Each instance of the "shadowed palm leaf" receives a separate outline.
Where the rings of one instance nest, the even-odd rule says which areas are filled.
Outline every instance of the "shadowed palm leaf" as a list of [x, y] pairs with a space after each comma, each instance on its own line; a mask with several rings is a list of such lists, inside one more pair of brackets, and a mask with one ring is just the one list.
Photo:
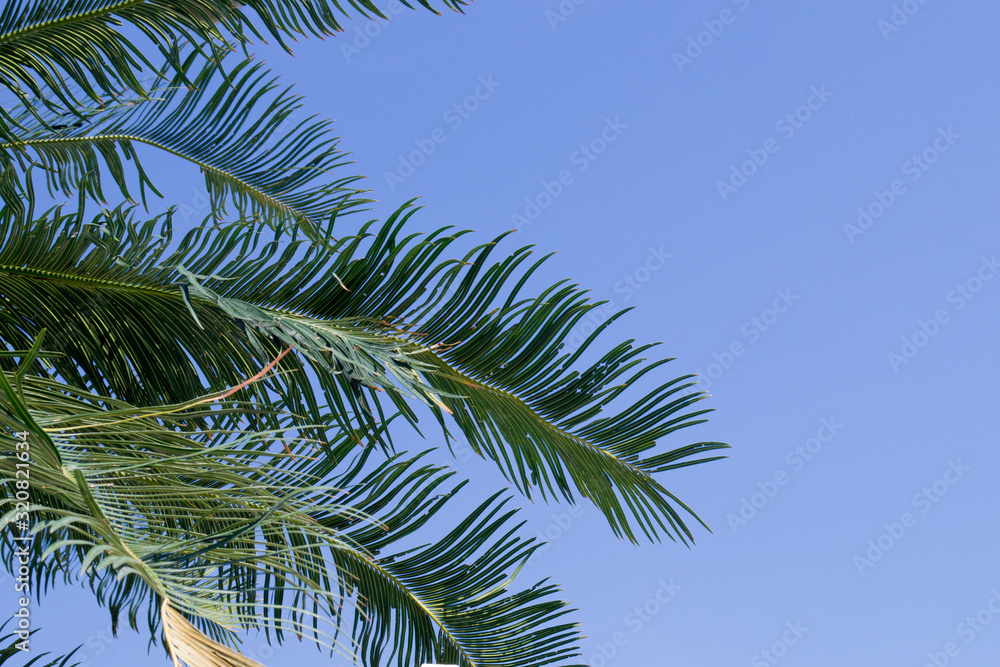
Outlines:
[[[0, 420], [9, 431], [26, 433], [33, 459], [32, 557], [43, 587], [78, 570], [116, 620], [125, 613], [133, 627], [144, 606], [151, 634], [165, 628], [169, 648], [188, 655], [192, 641], [233, 644], [236, 629], [262, 628], [281, 642], [287, 631], [336, 647], [339, 628], [352, 628], [352, 639], [339, 650], [360, 655], [372, 666], [393, 658], [403, 665], [452, 659], [464, 667], [499, 664], [542, 665], [568, 657], [577, 634], [572, 625], [555, 622], [568, 610], [551, 596], [558, 589], [543, 583], [521, 593], [506, 590], [511, 575], [538, 546], [513, 535], [512, 512], [497, 496], [485, 501], [435, 544], [399, 551], [395, 544], [425, 524], [462, 485], [440, 493], [450, 473], [414, 459], [394, 458], [376, 466], [366, 465], [370, 450], [358, 450], [347, 437], [330, 444], [339, 456], [315, 458], [316, 444], [286, 433], [190, 430], [206, 411], [234, 411], [238, 407], [213, 394], [182, 405], [138, 409], [113, 399], [93, 397], [50, 380], [13, 373], [0, 374]], [[18, 513], [14, 498], [0, 500], [4, 525]], [[14, 481], [14, 457], [0, 462], [4, 485]], [[18, 438], [1, 435], [5, 450], [16, 451]], [[194, 624], [190, 628], [175, 615], [189, 615]], [[41, 346], [22, 356], [26, 365]], [[205, 639], [191, 635], [196, 626]]]

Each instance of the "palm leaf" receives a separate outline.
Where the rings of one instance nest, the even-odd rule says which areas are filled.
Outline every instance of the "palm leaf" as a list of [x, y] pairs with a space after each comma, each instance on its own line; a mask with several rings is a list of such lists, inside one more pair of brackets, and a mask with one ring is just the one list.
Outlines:
[[[192, 666], [245, 664], [229, 649], [239, 628], [263, 628], [279, 642], [286, 631], [309, 635], [322, 645], [336, 646], [338, 632], [350, 634], [343, 651], [357, 651], [367, 665], [410, 664], [450, 657], [463, 667], [494, 664], [545, 665], [570, 657], [577, 634], [572, 624], [556, 622], [568, 611], [544, 582], [522, 592], [509, 592], [510, 577], [538, 546], [517, 537], [498, 497], [487, 500], [439, 542], [400, 552], [394, 544], [423, 526], [454, 492], [432, 495], [451, 474], [413, 460], [393, 459], [365, 474], [367, 450], [339, 474], [329, 458], [313, 459], [314, 444], [278, 434], [213, 431], [210, 446], [186, 434], [183, 424], [200, 421], [200, 411], [230, 409], [212, 395], [180, 406], [137, 409], [108, 397], [95, 399], [50, 380], [1, 374], [0, 423], [12, 431], [28, 431], [31, 446], [55, 446], [62, 456], [62, 465], [33, 464], [32, 555], [40, 576], [51, 582], [78, 566], [100, 600], [110, 607], [114, 624], [126, 613], [133, 628], [144, 605], [151, 633], [162, 629], [175, 658]], [[0, 460], [0, 484], [6, 492], [0, 506], [13, 506], [13, 462]], [[197, 662], [188, 658], [203, 649], [217, 661]], [[17, 511], [13, 507], [0, 517], [4, 532]], [[14, 452], [14, 438], [2, 435], [2, 450]], [[277, 441], [289, 446], [289, 454], [273, 446]], [[352, 448], [351, 440], [343, 440], [337, 448]]]
[[[435, 395], [455, 416], [455, 423], [476, 451], [497, 461], [505, 475], [526, 495], [573, 500], [575, 492], [595, 502], [618, 535], [634, 540], [639, 532], [654, 540], [663, 534], [686, 541], [693, 538], [678, 510], [691, 512], [652, 475], [720, 457], [707, 454], [727, 445], [706, 441], [658, 451], [658, 441], [702, 420], [707, 410], [692, 409], [706, 394], [693, 390], [692, 376], [670, 379], [610, 416], [603, 415], [609, 403], [624, 400], [626, 390], [667, 361], [643, 362], [650, 347], [621, 343], [581, 372], [572, 368], [600, 332], [571, 354], [562, 351], [563, 342], [576, 323], [594, 307], [577, 287], [559, 283], [537, 297], [518, 298], [537, 265], [526, 247], [493, 264], [489, 259], [499, 239], [457, 258], [441, 257], [461, 233], [440, 230], [423, 239], [401, 236], [411, 210], [403, 208], [372, 234], [366, 225], [358, 236], [341, 239], [328, 248], [301, 242], [264, 244], [235, 226], [191, 231], [171, 254], [154, 237], [171, 238], [170, 216], [141, 225], [131, 224], [121, 211], [108, 213], [92, 222], [106, 230], [98, 239], [84, 237], [79, 217], [52, 214], [32, 227], [0, 226], [0, 263], [6, 307], [0, 313], [0, 336], [16, 349], [27, 348], [38, 327], [50, 327], [62, 356], [50, 360], [60, 374], [79, 385], [145, 404], [186, 400], [203, 393], [202, 374], [213, 391], [255, 374], [296, 338], [271, 339], [276, 319], [305, 330], [320, 323], [363, 332], [384, 349], [409, 350], [414, 385], [427, 396]], [[306, 357], [288, 355], [287, 374], [275, 381], [276, 402], [257, 390], [253, 400], [305, 416], [305, 423], [319, 423], [325, 413], [309, 388], [308, 376], [318, 381], [335, 412], [381, 421], [383, 395], [414, 424], [418, 418], [397, 382], [387, 383], [389, 363], [373, 367], [367, 384]], [[198, 283], [211, 298], [190, 298], [191, 307], [214, 341], [201, 334], [175, 281], [181, 266], [190, 274], [207, 277]], [[254, 358], [256, 344], [265, 349], [268, 359]]]
[[[128, 183], [134, 172], [143, 202], [148, 191], [159, 194], [141, 162], [136, 146], [143, 145], [177, 156], [199, 168], [204, 174], [211, 214], [222, 217], [230, 207], [239, 216], [262, 220], [276, 228], [298, 224], [314, 239], [325, 237], [324, 228], [336, 213], [349, 210], [367, 201], [353, 185], [360, 176], [336, 177], [335, 172], [347, 163], [332, 134], [332, 122], [309, 118], [294, 121], [301, 101], [259, 65], [243, 59], [226, 73], [221, 62], [204, 62], [195, 50], [182, 59], [182, 76], [153, 80], [149, 98], [129, 97], [126, 91], [97, 107], [47, 110], [24, 109], [14, 116], [13, 140], [0, 143], [0, 164], [12, 180], [15, 167], [30, 178], [32, 168], [43, 171], [50, 195], [87, 196], [102, 203], [105, 199], [102, 174], [107, 174], [125, 198], [133, 199]], [[19, 179], [0, 191], [6, 205], [16, 207], [26, 196]]]
[[[9, 89], [24, 105], [47, 105], [49, 93], [62, 108], [77, 109], [85, 99], [97, 106], [127, 90], [141, 97], [149, 94], [139, 71], [153, 69], [142, 47], [125, 37], [117, 28], [127, 23], [138, 30], [166, 55], [172, 54], [177, 43], [209, 44], [204, 52], [218, 58], [227, 49], [225, 38], [243, 42], [269, 34], [287, 47], [286, 38], [304, 35], [329, 36], [343, 30], [340, 18], [348, 15], [337, 0], [159, 0], [9, 0], [0, 10], [0, 86]], [[362, 15], [384, 16], [371, 0], [350, 0], [350, 6]], [[12, 121], [6, 110], [0, 110], [0, 139], [9, 140], [7, 125]], [[466, 0], [444, 0], [445, 6], [460, 11]], [[70, 84], [79, 87], [80, 97], [69, 93]], [[184, 73], [178, 60], [171, 60], [177, 73]], [[433, 10], [430, 0], [420, 0], [421, 5]], [[265, 32], [259, 33], [256, 24], [263, 25]]]
[[[28, 349], [39, 329], [25, 319], [33, 309], [49, 327], [49, 344], [61, 355], [47, 359], [57, 373], [79, 388], [118, 397], [132, 404], [145, 405], [180, 403], [212, 391], [223, 391], [256, 374], [281, 352], [265, 337], [261, 342], [269, 351], [263, 359], [240, 326], [224, 312], [200, 302], [194, 305], [202, 329], [190, 318], [181, 291], [171, 283], [176, 273], [158, 266], [171, 256], [188, 257], [196, 252], [210, 253], [217, 239], [201, 239], [191, 234], [181, 242], [188, 252], [166, 253], [173, 231], [154, 220], [142, 225], [125, 225], [121, 212], [96, 218], [93, 223], [81, 223], [79, 216], [65, 217], [54, 211], [51, 216], [24, 226], [9, 218], [3, 223], [1, 263], [14, 269], [17, 275], [3, 274], [2, 332], [0, 338], [15, 349]], [[268, 380], [281, 398], [273, 401], [262, 383], [251, 384], [243, 395], [273, 409], [303, 416], [302, 425], [323, 423], [327, 418], [309, 382], [301, 378], [306, 367], [292, 354], [281, 361], [278, 374]], [[362, 412], [349, 381], [338, 374], [328, 387], [337, 405], [344, 408], [333, 415]], [[278, 423], [267, 413], [247, 414], [255, 428], [278, 428]], [[312, 427], [307, 432], [312, 439], [323, 441], [324, 429]], [[242, 230], [231, 228], [227, 240], [232, 241]], [[340, 402], [341, 389], [349, 399], [346, 406]], [[36, 362], [34, 371], [46, 373], [41, 363]]]

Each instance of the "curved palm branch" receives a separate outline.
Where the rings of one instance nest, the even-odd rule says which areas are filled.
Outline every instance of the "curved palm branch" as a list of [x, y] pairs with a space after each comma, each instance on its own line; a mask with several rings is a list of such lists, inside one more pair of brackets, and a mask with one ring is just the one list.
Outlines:
[[[359, 234], [322, 248], [298, 240], [284, 245], [241, 234], [238, 226], [193, 230], [169, 254], [165, 249], [171, 236], [170, 217], [134, 225], [122, 211], [108, 212], [90, 224], [104, 233], [87, 235], [79, 217], [52, 213], [32, 226], [0, 225], [0, 282], [5, 302], [0, 314], [0, 337], [19, 350], [26, 348], [42, 326], [54, 332], [53, 349], [65, 355], [50, 359], [60, 375], [77, 384], [141, 404], [185, 401], [204, 392], [202, 375], [215, 392], [254, 374], [285, 347], [302, 345], [323, 326], [363, 332], [377, 348], [403, 351], [395, 361], [372, 367], [364, 383], [328, 357], [289, 354], [278, 368], [290, 370], [272, 384], [277, 400], [258, 390], [253, 397], [273, 409], [305, 415], [303, 424], [318, 423], [324, 414], [310, 388], [308, 369], [335, 410], [381, 424], [383, 395], [414, 424], [417, 418], [398, 381], [387, 382], [394, 368], [411, 372], [411, 386], [455, 414], [454, 422], [478, 453], [493, 459], [523, 494], [571, 500], [576, 492], [594, 502], [620, 537], [694, 539], [677, 508], [695, 515], [652, 475], [721, 457], [707, 454], [728, 445], [705, 441], [657, 452], [657, 442], [678, 430], [704, 421], [706, 411], [691, 408], [706, 395], [693, 389], [692, 375], [669, 380], [608, 417], [606, 406], [667, 360], [645, 363], [642, 356], [651, 346], [618, 345], [581, 372], [572, 367], [597, 338], [597, 331], [574, 353], [562, 352], [563, 342], [576, 323], [594, 306], [578, 288], [560, 283], [531, 299], [518, 296], [540, 262], [527, 264], [531, 251], [526, 247], [493, 264], [489, 257], [499, 239], [456, 259], [442, 256], [461, 234], [442, 229], [422, 239], [401, 234], [412, 209], [403, 207], [373, 234], [367, 224]], [[179, 269], [201, 277], [180, 290], [177, 282]], [[216, 339], [202, 336], [187, 307]], [[338, 425], [360, 440], [362, 436], [341, 419]], [[439, 421], [448, 429], [441, 407], [432, 407]], [[329, 344], [318, 344], [314, 354], [329, 354]]]
[[[222, 216], [230, 203], [240, 217], [259, 219], [276, 228], [298, 224], [315, 240], [330, 234], [324, 229], [336, 213], [350, 210], [369, 200], [359, 199], [360, 191], [352, 186], [361, 176], [335, 177], [336, 170], [347, 163], [332, 134], [332, 123], [311, 117], [295, 121], [301, 101], [259, 65], [243, 59], [227, 73], [219, 62], [204, 62], [194, 50], [183, 59], [183, 72], [199, 72], [188, 85], [180, 76], [155, 80], [148, 99], [119, 95], [117, 101], [86, 110], [41, 112], [25, 109], [15, 116], [14, 140], [0, 141], [0, 166], [13, 173], [15, 163], [29, 178], [32, 167], [44, 171], [50, 195], [80, 193], [103, 203], [102, 172], [108, 175], [124, 196], [130, 199], [129, 178], [135, 177], [144, 203], [147, 189], [159, 194], [140, 160], [135, 145], [144, 145], [177, 156], [203, 171], [212, 215]], [[25, 195], [16, 185], [0, 189], [5, 204], [16, 208]]]
[[[97, 407], [92, 396], [44, 378], [21, 376], [37, 347], [23, 358], [20, 371], [0, 374], [0, 423], [13, 432], [25, 432], [32, 451], [58, 453], [58, 462], [42, 457], [32, 460], [31, 549], [43, 587], [79, 568], [101, 602], [109, 606], [115, 625], [124, 614], [134, 628], [144, 606], [151, 635], [162, 629], [171, 655], [192, 665], [242, 665], [233, 649], [239, 629], [263, 629], [279, 643], [288, 631], [362, 658], [365, 665], [406, 665], [449, 660], [464, 667], [500, 664], [543, 666], [571, 657], [578, 636], [573, 624], [558, 621], [569, 610], [552, 596], [558, 589], [543, 582], [523, 592], [510, 591], [511, 576], [538, 546], [515, 536], [504, 502], [493, 496], [435, 544], [400, 551], [395, 543], [422, 527], [460, 487], [439, 493], [450, 473], [412, 459], [395, 458], [376, 467], [366, 466], [366, 450], [344, 471], [327, 458], [315, 458], [316, 445], [287, 433], [201, 431], [196, 439], [185, 433], [205, 412], [236, 409], [217, 394], [181, 405], [139, 409], [107, 397]], [[4, 533], [19, 512], [14, 496], [13, 457], [0, 460], [1, 509]], [[5, 431], [0, 444], [8, 455], [17, 451], [17, 441]], [[184, 659], [206, 649], [219, 661], [199, 662]], [[357, 449], [348, 437], [335, 444], [339, 450]], [[11, 563], [8, 543], [2, 558]]]

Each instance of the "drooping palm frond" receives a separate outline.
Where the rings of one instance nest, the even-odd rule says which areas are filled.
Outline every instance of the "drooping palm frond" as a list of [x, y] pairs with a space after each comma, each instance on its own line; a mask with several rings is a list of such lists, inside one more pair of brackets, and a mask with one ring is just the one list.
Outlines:
[[[644, 364], [642, 356], [651, 346], [618, 345], [581, 372], [572, 367], [597, 338], [597, 331], [574, 353], [563, 352], [563, 342], [576, 323], [595, 307], [578, 288], [561, 283], [532, 298], [519, 295], [537, 266], [526, 247], [493, 264], [490, 256], [499, 239], [456, 258], [444, 255], [460, 233], [442, 229], [424, 238], [402, 235], [411, 210], [404, 207], [372, 233], [370, 225], [326, 248], [295, 241], [284, 246], [243, 234], [238, 226], [193, 230], [170, 252], [155, 238], [171, 239], [170, 217], [136, 225], [121, 211], [110, 212], [90, 223], [104, 230], [100, 237], [83, 235], [80, 217], [52, 213], [29, 228], [0, 224], [0, 283], [4, 300], [0, 315], [0, 338], [16, 349], [25, 349], [41, 327], [51, 328], [61, 356], [50, 360], [60, 374], [81, 386], [144, 404], [185, 401], [204, 392], [202, 374], [213, 391], [251, 376], [295, 339], [290, 335], [275, 342], [248, 316], [233, 315], [242, 306], [266, 317], [264, 324], [287, 321], [290, 331], [320, 322], [361, 331], [384, 346], [410, 351], [409, 369], [455, 416], [455, 423], [477, 452], [494, 460], [523, 494], [573, 500], [576, 493], [593, 501], [620, 537], [694, 539], [678, 509], [692, 513], [652, 475], [721, 457], [708, 454], [727, 445], [704, 441], [665, 450], [657, 443], [680, 429], [702, 422], [706, 411], [692, 409], [704, 397], [689, 376], [669, 380], [607, 417], [605, 407], [667, 360]], [[273, 386], [278, 403], [259, 390], [254, 400], [317, 420], [324, 414], [309, 387], [308, 376], [317, 379], [335, 413], [353, 405], [355, 417], [381, 415], [381, 394], [415, 424], [417, 415], [395, 383], [375, 382], [381, 393], [306, 357], [289, 355], [288, 370]], [[213, 342], [201, 336], [177, 281], [179, 266], [198, 277], [211, 299], [189, 298], [200, 322], [216, 334]], [[271, 359], [255, 358], [251, 338], [256, 337]]]
[[[427, 662], [463, 665], [520, 665], [536, 667], [569, 658], [576, 631], [572, 623], [553, 624], [569, 610], [544, 601], [559, 589], [543, 580], [529, 589], [511, 594], [507, 589], [510, 577], [539, 545], [518, 539], [510, 522], [516, 511], [507, 509], [499, 493], [485, 501], [438, 542], [376, 560], [363, 561], [344, 551], [338, 554], [338, 566], [345, 574], [344, 581], [353, 582], [359, 600], [364, 600], [354, 617], [355, 638], [367, 664], [375, 665], [395, 662], [410, 665]], [[361, 513], [379, 517], [379, 523], [350, 522], [337, 515], [315, 516], [323, 525], [339, 529], [352, 541], [384, 555], [392, 543], [420, 531], [464, 483], [446, 495], [432, 495], [445, 478], [432, 466], [415, 467], [411, 461], [401, 459], [389, 462], [353, 484], [353, 506]], [[418, 619], [430, 613], [438, 638], [435, 652], [425, 653], [417, 627], [400, 619]], [[344, 477], [355, 478], [357, 466]], [[477, 647], [473, 653], [466, 649], [465, 644]]]
[[[348, 15], [338, 0], [94, 0], [8, 0], [0, 10], [0, 84], [26, 105], [45, 105], [50, 93], [63, 108], [71, 109], [102, 104], [126, 89], [141, 97], [149, 94], [139, 72], [153, 69], [143, 46], [127, 38], [118, 28], [126, 23], [138, 29], [164, 54], [171, 54], [178, 43], [210, 44], [205, 52], [217, 57], [227, 49], [225, 38], [245, 42], [254, 37], [263, 37], [254, 25], [259, 22], [268, 34], [287, 46], [285, 39], [299, 35], [331, 36], [342, 30], [340, 19]], [[363, 15], [385, 16], [371, 0], [350, 0], [350, 6]], [[0, 108], [0, 140], [10, 140], [6, 127], [12, 120], [5, 110]], [[466, 0], [442, 0], [444, 5], [459, 12]], [[68, 93], [69, 83], [79, 87], [81, 97]], [[424, 7], [434, 10], [430, 0], [418, 0]], [[183, 74], [178, 60], [171, 61], [178, 73]]]
[[[463, 667], [510, 664], [532, 667], [560, 662], [573, 655], [574, 625], [559, 620], [568, 611], [544, 582], [520, 593], [508, 590], [512, 575], [539, 545], [515, 537], [510, 512], [496, 496], [480, 505], [442, 539], [423, 547], [400, 550], [395, 544], [423, 526], [458, 489], [439, 492], [451, 472], [398, 457], [373, 468], [366, 465], [369, 450], [361, 450], [353, 464], [338, 469], [331, 458], [315, 458], [316, 444], [282, 433], [213, 432], [211, 445], [190, 438], [182, 425], [205, 411], [236, 408], [212, 395], [179, 406], [139, 409], [110, 398], [97, 399], [51, 380], [22, 375], [39, 348], [37, 344], [16, 372], [0, 375], [0, 450], [14, 453], [18, 441], [8, 433], [24, 433], [31, 452], [58, 452], [58, 463], [41, 457], [32, 460], [31, 555], [37, 577], [48, 583], [79, 567], [101, 602], [109, 606], [114, 624], [125, 614], [134, 628], [144, 606], [152, 634], [164, 629], [169, 650], [192, 667], [243, 664], [223, 647], [234, 643], [236, 629], [259, 628], [279, 643], [286, 632], [309, 636], [326, 647], [340, 644], [370, 666], [452, 660]], [[0, 458], [0, 527], [5, 537], [16, 514], [13, 458]], [[199, 645], [223, 662], [186, 660]], [[12, 560], [7, 540], [0, 552], [8, 569]], [[342, 438], [337, 449], [356, 449], [349, 438]]]
[[[123, 196], [132, 199], [128, 181], [136, 179], [141, 199], [146, 202], [147, 190], [160, 194], [141, 162], [135, 145], [144, 145], [177, 156], [199, 168], [205, 176], [208, 212], [220, 217], [227, 212], [266, 223], [275, 228], [298, 225], [315, 240], [330, 234], [326, 228], [333, 216], [366, 203], [354, 184], [361, 176], [336, 176], [338, 169], [349, 163], [332, 133], [332, 123], [312, 117], [297, 119], [301, 99], [279, 84], [263, 66], [242, 59], [227, 72], [223, 62], [205, 61], [196, 50], [182, 58], [184, 75], [153, 79], [149, 99], [119, 94], [116, 101], [89, 108], [38, 110], [23, 109], [14, 115], [13, 140], [0, 141], [0, 165], [9, 181], [19, 170], [30, 180], [32, 170], [44, 174], [50, 195], [87, 196], [99, 202], [105, 201], [103, 182], [109, 176]], [[6, 205], [15, 209], [26, 196], [20, 178], [7, 187], [0, 187], [0, 196]]]

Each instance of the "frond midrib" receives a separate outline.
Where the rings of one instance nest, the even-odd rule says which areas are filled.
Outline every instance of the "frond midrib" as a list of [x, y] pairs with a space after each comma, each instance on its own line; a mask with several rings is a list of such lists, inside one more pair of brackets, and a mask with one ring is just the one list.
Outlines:
[[74, 274], [30, 268], [13, 265], [0, 265], [0, 274], [16, 275], [71, 284], [78, 287], [91, 288], [99, 287], [154, 294], [164, 296], [174, 296], [174, 291], [166, 289], [130, 283], [92, 278], [84, 278]]
[[456, 377], [460, 378], [464, 382], [507, 397], [525, 406], [535, 420], [540, 424], [542, 428], [559, 436], [567, 438], [609, 459], [624, 468], [651, 481], [655, 481], [649, 474], [616, 456], [612, 453], [580, 437], [561, 428], [543, 417], [530, 405], [524, 400], [513, 393], [484, 381], [479, 380], [457, 369], [441, 356], [426, 352], [424, 354], [431, 354]]

